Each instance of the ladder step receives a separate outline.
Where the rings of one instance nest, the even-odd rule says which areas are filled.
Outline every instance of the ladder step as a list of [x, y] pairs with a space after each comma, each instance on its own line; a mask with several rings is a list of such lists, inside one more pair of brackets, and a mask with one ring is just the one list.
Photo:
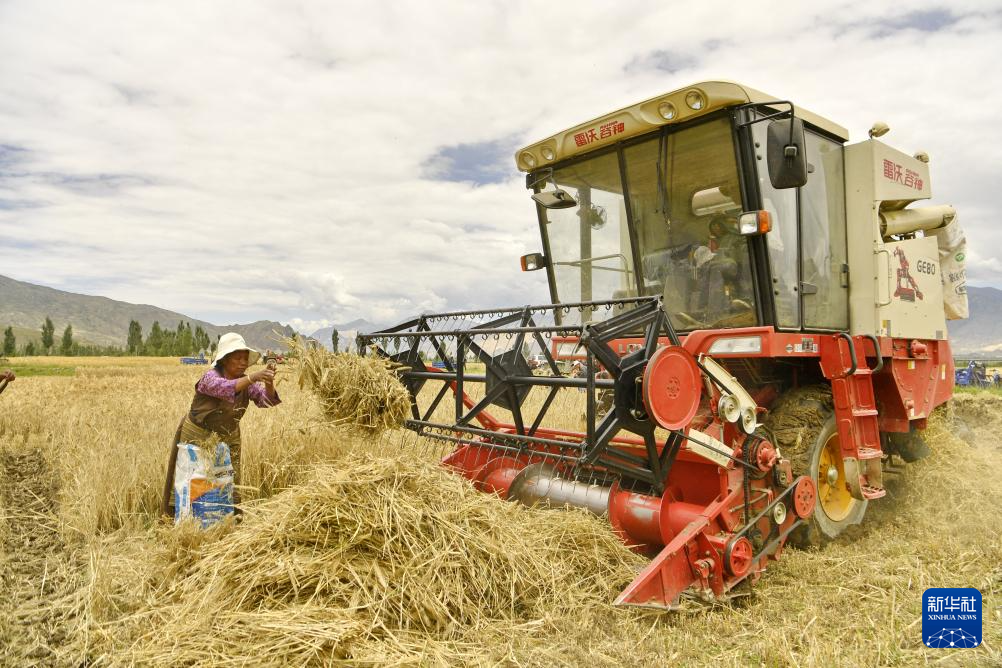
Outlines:
[[878, 415], [878, 411], [876, 409], [858, 408], [853, 408], [852, 411], [852, 415], [856, 417], [863, 417], [874, 416]]
[[868, 486], [863, 486], [861, 490], [864, 498], [869, 500], [881, 498], [885, 496], [886, 490], [883, 488], [874, 487], [866, 485]]
[[859, 460], [866, 460], [882, 458], [883, 454], [882, 450], [878, 448], [864, 447], [858, 447], [858, 456]]

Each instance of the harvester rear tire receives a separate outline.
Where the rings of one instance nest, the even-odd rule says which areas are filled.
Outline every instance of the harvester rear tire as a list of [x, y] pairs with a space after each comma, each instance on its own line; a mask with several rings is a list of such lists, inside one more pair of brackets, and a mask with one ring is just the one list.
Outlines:
[[[861, 523], [866, 511], [867, 501], [852, 498], [845, 486], [845, 474], [843, 469], [830, 387], [817, 385], [793, 389], [780, 396], [773, 405], [765, 421], [765, 425], [773, 435], [783, 457], [790, 459], [794, 476], [810, 475], [818, 491], [814, 514], [805, 525], [791, 534], [789, 543], [798, 547], [821, 547], [836, 538], [851, 526]], [[835, 477], [834, 482], [828, 477], [828, 473]]]

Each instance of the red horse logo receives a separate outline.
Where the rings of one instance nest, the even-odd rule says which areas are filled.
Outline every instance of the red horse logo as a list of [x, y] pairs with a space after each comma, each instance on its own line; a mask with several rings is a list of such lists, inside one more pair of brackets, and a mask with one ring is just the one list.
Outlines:
[[917, 296], [918, 300], [923, 300], [923, 294], [910, 273], [910, 265], [901, 247], [896, 247], [893, 254], [899, 258], [900, 266], [897, 270], [897, 288], [893, 296], [906, 301], [914, 302]]

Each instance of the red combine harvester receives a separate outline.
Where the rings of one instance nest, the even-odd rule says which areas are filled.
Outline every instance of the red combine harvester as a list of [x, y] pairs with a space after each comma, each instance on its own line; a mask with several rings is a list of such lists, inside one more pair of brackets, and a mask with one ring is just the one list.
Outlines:
[[[883, 496], [882, 465], [895, 455], [909, 462], [929, 452], [920, 435], [931, 410], [951, 398], [954, 370], [946, 335], [945, 317], [967, 310], [961, 284], [944, 291], [940, 250], [957, 251], [956, 213], [949, 207], [906, 208], [930, 195], [927, 158], [903, 154], [874, 139], [887, 128], [877, 125], [868, 140], [848, 146], [844, 127], [736, 83], [706, 82], [672, 92], [572, 128], [517, 152], [536, 206], [544, 251], [522, 257], [522, 270], [546, 269], [553, 304], [427, 315], [360, 338], [360, 345], [403, 364], [400, 376], [414, 400], [407, 426], [452, 448], [442, 463], [490, 494], [531, 505], [575, 506], [606, 517], [624, 541], [653, 560], [616, 599], [621, 604], [670, 608], [684, 592], [718, 600], [759, 577], [789, 541], [806, 543], [827, 541], [861, 520], [869, 502]], [[892, 254], [906, 270], [907, 291], [891, 267]]]

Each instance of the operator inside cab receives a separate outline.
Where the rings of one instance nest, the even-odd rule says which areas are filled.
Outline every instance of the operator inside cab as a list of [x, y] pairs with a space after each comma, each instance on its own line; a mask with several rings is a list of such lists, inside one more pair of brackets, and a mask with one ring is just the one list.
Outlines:
[[678, 226], [677, 234], [668, 233], [664, 242], [666, 246], [643, 256], [644, 274], [648, 282], [662, 289], [666, 305], [671, 312], [679, 314], [679, 324], [686, 328], [720, 324], [726, 322], [736, 325], [747, 319], [747, 324], [754, 324], [754, 315], [751, 304], [751, 285], [746, 242], [738, 233], [737, 218], [731, 215], [714, 215], [708, 222], [699, 220]]
[[689, 128], [665, 133], [622, 148], [622, 164], [614, 152], [589, 156], [553, 169], [552, 180], [557, 188], [565, 188], [574, 196], [574, 207], [540, 209], [551, 258], [555, 301], [568, 302], [664, 295], [665, 309], [677, 329], [689, 330], [713, 327], [753, 325], [757, 322], [748, 240], [738, 233], [737, 217], [742, 212], [741, 193], [730, 124], [726, 119], [717, 119]]

